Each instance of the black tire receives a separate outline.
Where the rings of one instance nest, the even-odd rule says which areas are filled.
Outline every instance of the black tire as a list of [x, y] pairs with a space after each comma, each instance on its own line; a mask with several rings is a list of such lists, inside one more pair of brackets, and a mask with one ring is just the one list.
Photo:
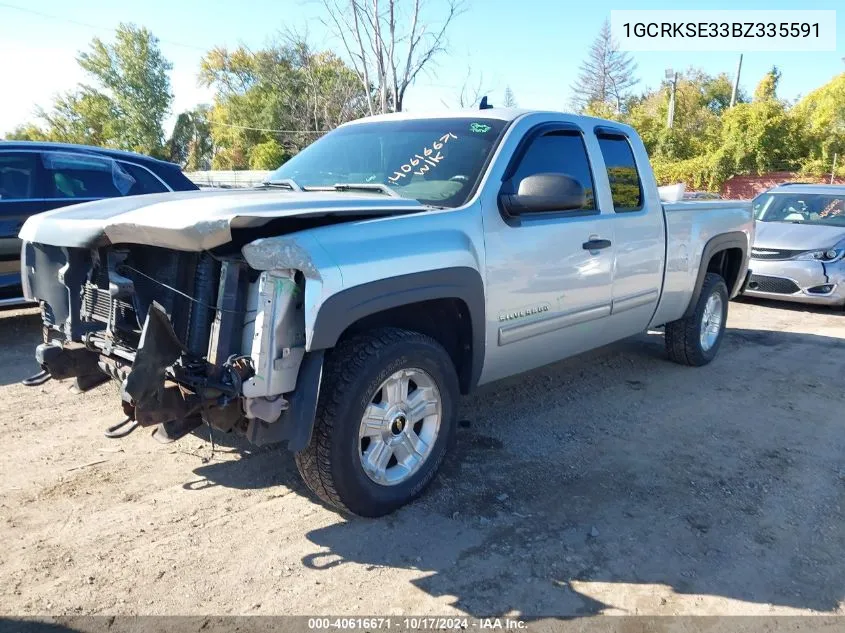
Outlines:
[[[729, 298], [728, 290], [724, 279], [716, 273], [706, 273], [698, 300], [693, 315], [665, 324], [665, 344], [669, 359], [677, 363], [692, 366], [701, 366], [709, 363], [715, 358], [722, 341], [726, 324]], [[703, 349], [700, 339], [701, 328], [705, 307], [710, 297], [716, 293], [720, 294], [722, 301], [722, 314], [721, 329], [715, 342], [710, 349]]]
[[[307, 447], [295, 456], [297, 467], [307, 486], [322, 500], [339, 510], [367, 517], [378, 517], [389, 513], [417, 498], [432, 480], [454, 438], [459, 391], [457, 375], [450, 356], [436, 340], [419, 333], [396, 328], [383, 328], [342, 341], [327, 357], [311, 441]], [[361, 465], [359, 427], [363, 413], [381, 384], [396, 371], [409, 368], [422, 369], [432, 377], [440, 394], [442, 416], [439, 430], [430, 453], [417, 472], [404, 482], [392, 486], [378, 484], [368, 477]]]

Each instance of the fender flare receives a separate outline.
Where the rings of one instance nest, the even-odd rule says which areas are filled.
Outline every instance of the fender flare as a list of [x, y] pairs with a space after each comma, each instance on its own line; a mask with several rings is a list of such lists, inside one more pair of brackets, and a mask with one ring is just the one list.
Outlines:
[[[706, 274], [708, 264], [715, 253], [732, 248], [738, 248], [742, 251], [743, 263], [746, 265], [749, 245], [746, 233], [739, 231], [734, 231], [715, 236], [706, 243], [703, 250], [696, 280], [689, 305], [683, 316], [686, 318], [692, 316], [698, 301]], [[741, 266], [734, 287], [729, 289], [729, 297], [734, 297], [744, 280], [743, 266]]]
[[321, 306], [314, 321], [309, 350], [329, 349], [335, 346], [343, 333], [348, 327], [363, 318], [393, 308], [434, 299], [458, 299], [465, 303], [469, 311], [472, 333], [472, 355], [468, 391], [478, 383], [484, 361], [485, 341], [485, 297], [482, 277], [476, 269], [468, 267], [451, 267], [389, 277], [351, 287], [329, 297]]

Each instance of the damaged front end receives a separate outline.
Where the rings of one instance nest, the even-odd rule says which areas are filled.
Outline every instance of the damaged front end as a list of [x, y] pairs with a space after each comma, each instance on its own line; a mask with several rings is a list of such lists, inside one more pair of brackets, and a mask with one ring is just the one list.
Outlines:
[[145, 245], [111, 246], [89, 250], [25, 242], [22, 255], [24, 286], [27, 297], [41, 302], [44, 339], [35, 352], [38, 363], [56, 379], [73, 378], [82, 391], [111, 378], [119, 382], [125, 414], [142, 426], [160, 425], [155, 434], [162, 440], [178, 439], [204, 422], [219, 431], [240, 433], [257, 445], [286, 441], [292, 450], [300, 450], [309, 442], [322, 368], [322, 352], [305, 353], [304, 276], [298, 269], [253, 270], [240, 255], [180, 251]]

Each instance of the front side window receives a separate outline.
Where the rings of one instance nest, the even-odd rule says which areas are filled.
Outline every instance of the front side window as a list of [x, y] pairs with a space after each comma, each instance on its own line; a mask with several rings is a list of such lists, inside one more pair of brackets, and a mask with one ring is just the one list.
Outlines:
[[799, 193], [773, 193], [759, 195], [754, 202], [754, 217], [761, 222], [777, 222], [845, 227], [845, 194]]
[[10, 152], [0, 152], [0, 200], [17, 200], [35, 198], [36, 154], [25, 152], [18, 153]]
[[464, 204], [472, 194], [485, 166], [508, 122], [492, 119], [444, 118], [433, 119], [377, 121], [354, 124], [336, 129], [310, 145], [270, 175], [268, 182], [291, 180], [304, 190], [327, 189], [339, 184], [384, 185], [401, 196], [436, 206], [455, 207]]
[[580, 133], [565, 131], [557, 131], [542, 135], [532, 140], [521, 159], [511, 180], [514, 190], [517, 190], [521, 181], [528, 176], [544, 173], [564, 174], [577, 180], [585, 190], [585, 202], [580, 210], [595, 210], [594, 186], [586, 148]]
[[129, 194], [136, 181], [117, 161], [108, 158], [67, 152], [43, 152], [42, 157], [46, 181], [46, 198], [72, 198], [89, 199], [119, 197]]
[[615, 212], [628, 212], [640, 210], [643, 204], [643, 196], [640, 178], [632, 150], [627, 139], [623, 137], [611, 136], [599, 136], [598, 141], [606, 167]]

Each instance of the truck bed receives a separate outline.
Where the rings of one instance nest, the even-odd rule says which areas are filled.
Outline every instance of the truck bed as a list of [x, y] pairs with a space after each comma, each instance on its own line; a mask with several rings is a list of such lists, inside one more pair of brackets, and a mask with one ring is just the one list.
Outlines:
[[[652, 322], [652, 326], [658, 326], [681, 317], [688, 306], [694, 290], [702, 253], [707, 243], [716, 236], [728, 233], [740, 232], [745, 234], [749, 245], [753, 242], [754, 222], [752, 217], [750, 201], [730, 200], [702, 200], [663, 204], [667, 239], [667, 247], [664, 286], [661, 300]], [[739, 289], [730, 289], [733, 296]]]

